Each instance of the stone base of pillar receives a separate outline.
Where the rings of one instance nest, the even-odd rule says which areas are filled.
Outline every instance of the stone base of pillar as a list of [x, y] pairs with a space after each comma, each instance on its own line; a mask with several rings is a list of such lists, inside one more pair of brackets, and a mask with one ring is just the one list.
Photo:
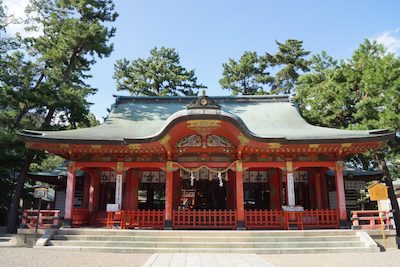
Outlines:
[[172, 220], [165, 220], [164, 226], [164, 230], [171, 230], [173, 229], [172, 224]]
[[63, 227], [68, 228], [72, 228], [72, 220], [70, 219], [64, 219], [63, 222]]
[[348, 221], [346, 220], [341, 220], [340, 219], [339, 224], [340, 229], [350, 229], [350, 225]]
[[239, 220], [238, 219], [237, 224], [236, 230], [246, 230], [244, 221]]

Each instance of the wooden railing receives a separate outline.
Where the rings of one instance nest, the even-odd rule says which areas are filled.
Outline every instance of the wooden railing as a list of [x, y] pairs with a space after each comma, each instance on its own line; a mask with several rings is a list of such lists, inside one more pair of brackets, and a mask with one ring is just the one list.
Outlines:
[[247, 229], [288, 229], [292, 226], [296, 226], [297, 229], [312, 228], [339, 228], [339, 215], [337, 210], [325, 209], [327, 210], [308, 210], [296, 212], [281, 211], [275, 210], [245, 210], [245, 224]]
[[[365, 210], [363, 211], [352, 211], [352, 219], [351, 217], [352, 223], [352, 228], [355, 229], [366, 229], [370, 230], [377, 229], [381, 229], [382, 225], [379, 216], [379, 211], [377, 210]], [[383, 220], [384, 226], [386, 229], [390, 228], [391, 224], [391, 212], [389, 211], [381, 211], [381, 215]]]
[[285, 225], [285, 219], [283, 211], [275, 210], [245, 210], [245, 224], [247, 229], [284, 229]]
[[[60, 222], [60, 210], [40, 210], [39, 217], [39, 223], [38, 227], [41, 228], [47, 228], [58, 227]], [[28, 228], [34, 228], [36, 227], [37, 217], [37, 210], [25, 210], [23, 211], [22, 222], [22, 226]]]
[[322, 209], [320, 210], [306, 210], [302, 212], [302, 217], [303, 223], [305, 228], [338, 228], [339, 226], [339, 215], [338, 210], [334, 209]]
[[199, 210], [184, 209], [180, 210], [173, 210], [173, 228], [176, 229], [236, 229], [236, 214], [235, 210]]
[[132, 228], [153, 228], [162, 229], [164, 225], [165, 217], [165, 210], [128, 210], [122, 211], [121, 222], [121, 229]]
[[74, 208], [72, 212], [72, 225], [75, 227], [79, 227], [89, 225], [90, 221], [90, 214], [88, 209]]

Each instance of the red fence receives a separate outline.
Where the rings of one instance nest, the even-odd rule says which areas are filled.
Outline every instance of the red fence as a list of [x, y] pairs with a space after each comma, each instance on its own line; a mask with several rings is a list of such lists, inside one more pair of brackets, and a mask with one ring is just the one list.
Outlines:
[[155, 228], [162, 229], [164, 225], [165, 217], [165, 210], [128, 210], [126, 211], [122, 211], [122, 219], [121, 228], [125, 229], [126, 228]]
[[302, 212], [302, 215], [305, 229], [306, 228], [339, 228], [339, 215], [338, 210], [334, 209], [333, 210], [329, 209], [324, 209], [320, 210], [306, 210]]
[[90, 221], [90, 214], [88, 209], [74, 208], [72, 212], [72, 225], [75, 227], [79, 227], [89, 225]]
[[324, 210], [308, 210], [297, 212], [292, 212], [273, 210], [245, 210], [245, 223], [247, 229], [288, 229], [294, 225], [299, 229], [310, 228], [339, 228], [339, 215], [337, 210], [331, 210], [328, 209]]
[[[362, 211], [352, 211], [352, 228], [355, 229], [381, 229], [382, 227], [381, 222], [379, 216], [379, 211], [377, 210], [366, 210]], [[385, 228], [390, 228], [391, 223], [390, 221], [391, 217], [391, 213], [388, 211], [381, 211], [381, 214]]]
[[[60, 222], [60, 210], [40, 210], [39, 219], [39, 228], [45, 228], [58, 227], [58, 226]], [[23, 212], [22, 221], [22, 225], [26, 227], [27, 228], [34, 228], [36, 227], [37, 215], [38, 210], [24, 210]]]
[[173, 210], [173, 228], [176, 229], [236, 229], [236, 214], [235, 210], [197, 210], [184, 209], [180, 210]]
[[245, 224], [247, 229], [283, 229], [285, 226], [285, 220], [284, 213], [283, 211], [275, 210], [245, 210]]
[[[297, 229], [302, 229], [309, 228], [313, 229], [324, 228], [339, 228], [339, 215], [337, 210], [325, 209], [327, 210], [307, 210], [299, 212], [292, 212], [276, 210], [245, 210], [245, 224], [247, 229], [289, 229], [293, 226], [297, 226]], [[235, 210], [199, 210], [184, 209], [173, 211], [173, 229], [235, 229], [237, 217]], [[107, 212], [107, 227], [110, 228], [116, 226], [122, 229], [133, 228], [152, 228], [163, 229], [165, 218], [165, 210], [126, 210], [117, 212]]]

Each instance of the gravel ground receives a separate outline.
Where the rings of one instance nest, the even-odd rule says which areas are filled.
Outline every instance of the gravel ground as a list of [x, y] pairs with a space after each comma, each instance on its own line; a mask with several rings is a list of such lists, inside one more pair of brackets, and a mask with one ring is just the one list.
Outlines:
[[[138, 267], [144, 264], [151, 254], [128, 254], [68, 251], [56, 251], [17, 247], [0, 247], [0, 267], [18, 267], [22, 266], [31, 267], [39, 267], [55, 266], [59, 267], [68, 266], [74, 267], [107, 266], [107, 267], [126, 266]], [[391, 249], [386, 252], [378, 253], [356, 253], [324, 254], [298, 254], [288, 255], [290, 254], [260, 255], [260, 256], [278, 267], [318, 267], [332, 266], [337, 267], [352, 267], [357, 266], [370, 267], [391, 267], [400, 266], [400, 250]]]
[[142, 266], [151, 255], [152, 254], [129, 254], [107, 253], [90, 252], [68, 251], [56, 251], [27, 248], [15, 247], [12, 248], [0, 247], [0, 267], [48, 267], [52, 266], [63, 267], [86, 267], [97, 266], [112, 267], [123, 266], [138, 267]]
[[395, 267], [400, 266], [400, 249], [389, 249], [385, 252], [371, 253], [343, 253], [321, 254], [286, 254], [262, 255], [263, 258], [278, 267], [352, 267], [356, 266], [369, 267]]

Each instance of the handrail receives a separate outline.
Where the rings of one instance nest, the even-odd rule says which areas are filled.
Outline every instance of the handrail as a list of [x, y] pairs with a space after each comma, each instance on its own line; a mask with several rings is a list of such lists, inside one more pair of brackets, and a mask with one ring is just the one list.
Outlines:
[[[364, 210], [360, 211], [352, 211], [352, 218], [351, 216], [352, 224], [352, 228], [355, 229], [368, 229], [372, 230], [375, 229], [379, 229], [382, 227], [379, 215], [379, 210]], [[392, 213], [389, 211], [381, 211], [381, 215], [384, 223], [384, 228], [389, 228], [391, 225], [391, 219]]]
[[[38, 228], [45, 229], [47, 228], [58, 227], [60, 222], [60, 210], [40, 210], [38, 224], [39, 222]], [[37, 220], [37, 214], [38, 210], [29, 210], [27, 209], [23, 211], [22, 222], [22, 226], [28, 228], [35, 228]]]

